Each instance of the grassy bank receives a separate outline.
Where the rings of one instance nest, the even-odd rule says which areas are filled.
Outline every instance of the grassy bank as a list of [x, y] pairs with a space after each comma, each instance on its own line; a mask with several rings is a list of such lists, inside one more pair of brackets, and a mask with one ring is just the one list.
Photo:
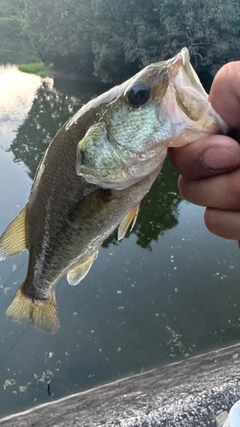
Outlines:
[[42, 77], [47, 77], [47, 73], [45, 65], [41, 62], [36, 62], [38, 63], [22, 64], [18, 66], [18, 67], [20, 71], [28, 73], [40, 75], [38, 76]]

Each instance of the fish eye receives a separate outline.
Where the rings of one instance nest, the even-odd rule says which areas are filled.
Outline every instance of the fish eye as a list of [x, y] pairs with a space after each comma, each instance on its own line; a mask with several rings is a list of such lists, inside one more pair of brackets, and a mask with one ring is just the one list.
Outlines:
[[127, 98], [130, 105], [134, 107], [139, 107], [145, 104], [148, 100], [150, 96], [150, 88], [143, 82], [136, 82], [127, 93]]

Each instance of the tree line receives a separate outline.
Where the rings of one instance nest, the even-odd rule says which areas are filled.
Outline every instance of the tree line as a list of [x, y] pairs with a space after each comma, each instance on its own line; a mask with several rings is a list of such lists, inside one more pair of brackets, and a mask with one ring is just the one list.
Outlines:
[[0, 34], [3, 48], [10, 50], [22, 43], [30, 49], [31, 55], [38, 57], [46, 64], [51, 63], [58, 69], [88, 77], [95, 76], [104, 82], [112, 84], [122, 81], [149, 63], [169, 58], [174, 55], [184, 46], [189, 47], [192, 63], [207, 86], [216, 72], [225, 62], [240, 59], [240, 3], [236, 0], [99, 0], [56, 0], [52, 3], [48, 0], [0, 0]]

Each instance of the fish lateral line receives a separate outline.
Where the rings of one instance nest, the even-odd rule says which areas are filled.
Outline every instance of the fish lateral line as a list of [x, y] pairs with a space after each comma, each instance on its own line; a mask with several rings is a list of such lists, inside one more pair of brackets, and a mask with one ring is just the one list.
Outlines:
[[173, 58], [150, 65], [117, 87], [111, 89], [83, 106], [58, 132], [48, 147], [36, 173], [27, 205], [11, 223], [0, 238], [0, 261], [29, 248], [29, 261], [28, 276], [17, 292], [7, 311], [7, 315], [15, 321], [29, 320], [38, 328], [48, 332], [56, 332], [60, 325], [55, 295], [55, 287], [65, 272], [70, 285], [75, 285], [87, 275], [103, 241], [119, 226], [118, 239], [123, 238], [130, 227], [131, 230], [136, 221], [140, 202], [148, 192], [160, 171], [169, 147], [180, 147], [207, 136], [227, 132], [228, 128], [226, 124], [211, 106], [208, 96], [190, 62], [188, 49], [184, 48]]

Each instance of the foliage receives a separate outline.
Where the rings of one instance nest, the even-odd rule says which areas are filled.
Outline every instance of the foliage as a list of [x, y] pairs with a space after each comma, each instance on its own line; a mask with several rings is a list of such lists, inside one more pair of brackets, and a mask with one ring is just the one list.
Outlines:
[[40, 75], [38, 76], [42, 77], [46, 77], [47, 75], [45, 66], [43, 62], [37, 62], [39, 63], [21, 64], [18, 67], [20, 71], [28, 73]]
[[22, 0], [0, 0], [0, 37], [1, 41], [0, 48], [0, 63], [19, 63], [25, 61], [26, 57], [30, 61], [36, 61], [38, 58], [34, 48], [26, 32], [24, 25], [24, 6]]
[[187, 46], [190, 51], [193, 64], [200, 76], [208, 85], [216, 72], [225, 62], [238, 59], [240, 55], [240, 3], [232, 0], [147, 0], [92, 0], [58, 0], [54, 2], [47, 0], [0, 0], [2, 4], [0, 15], [0, 34], [5, 31], [4, 44], [7, 38], [9, 44], [12, 39], [16, 45], [16, 38], [24, 38], [32, 43], [38, 55], [44, 63], [53, 62], [57, 68], [62, 68], [70, 72], [80, 73], [89, 77], [93, 74], [103, 81], [111, 84], [125, 79], [148, 63], [168, 58], [176, 54], [182, 47]]
[[25, 21], [27, 32], [35, 47], [42, 61], [46, 63], [52, 62], [58, 67], [63, 67], [70, 71], [78, 71], [79, 67], [83, 71], [86, 67], [92, 71], [91, 29], [87, 17], [89, 1], [85, 0], [59, 0], [55, 2], [49, 2], [49, 0], [36, 1], [30, 0], [24, 0], [25, 10]]

